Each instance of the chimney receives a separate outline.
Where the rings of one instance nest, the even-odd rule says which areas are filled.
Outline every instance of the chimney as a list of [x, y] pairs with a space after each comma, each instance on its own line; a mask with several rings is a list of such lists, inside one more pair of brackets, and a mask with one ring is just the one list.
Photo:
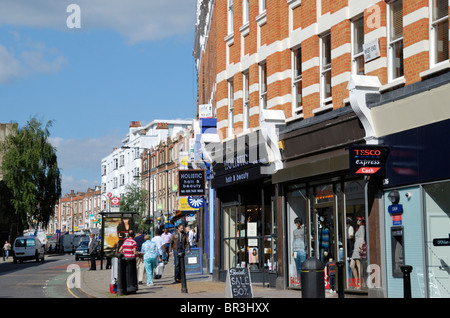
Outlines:
[[138, 121], [131, 121], [129, 128], [134, 128], [141, 127], [140, 122]]

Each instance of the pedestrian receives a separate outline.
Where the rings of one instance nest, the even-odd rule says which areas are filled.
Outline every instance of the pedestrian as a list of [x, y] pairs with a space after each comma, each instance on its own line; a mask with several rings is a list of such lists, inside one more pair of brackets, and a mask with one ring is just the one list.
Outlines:
[[158, 229], [155, 234], [155, 238], [154, 236], [151, 240], [157, 245], [158, 251], [158, 262], [161, 261], [162, 261], [162, 257], [164, 254], [168, 254], [166, 252], [166, 247], [165, 247], [163, 238], [161, 236], [162, 233], [160, 229]]
[[90, 269], [88, 270], [96, 270], [96, 262], [98, 243], [96, 239], [95, 240], [95, 236], [92, 232], [90, 235], [90, 240], [88, 246], [88, 253], [90, 257]]
[[190, 247], [193, 247], [194, 243], [193, 241], [194, 237], [194, 232], [189, 228], [191, 227], [186, 227], [186, 233], [188, 238], [188, 242]]
[[143, 256], [145, 267], [147, 274], [147, 286], [153, 286], [153, 271], [156, 266], [159, 255], [158, 248], [156, 244], [153, 240], [150, 240], [150, 236], [149, 235], [145, 235], [145, 241], [142, 245], [142, 251], [144, 254]]
[[121, 252], [125, 258], [134, 258], [138, 255], [137, 248], [137, 244], [134, 239], [135, 238], [135, 234], [133, 230], [129, 230], [128, 233], [128, 237], [123, 243], [119, 250], [120, 254]]
[[5, 257], [6, 257], [6, 261], [9, 257], [9, 251], [11, 250], [11, 246], [9, 242], [7, 241], [5, 241], [5, 243], [3, 247], [3, 261], [5, 261]]
[[176, 232], [172, 236], [170, 243], [170, 248], [169, 246], [170, 253], [174, 258], [174, 283], [179, 283], [181, 282], [180, 259], [179, 255], [183, 254], [187, 247], [187, 252], [190, 253], [190, 247], [188, 241], [187, 235], [184, 231], [184, 224], [179, 224]]
[[165, 228], [163, 233], [161, 235], [161, 239], [162, 237], [165, 248], [165, 253], [163, 253], [162, 258], [162, 259], [166, 265], [167, 264], [169, 260], [169, 256], [170, 250], [169, 251], [170, 243], [170, 242], [172, 235], [169, 230], [168, 228]]
[[134, 239], [137, 245], [136, 251], [138, 252], [138, 258], [137, 256], [136, 261], [138, 280], [138, 284], [143, 284], [143, 279], [145, 270], [145, 266], [143, 258], [143, 253], [141, 253], [141, 248], [143, 244], [145, 241], [145, 237], [143, 234], [139, 233]]

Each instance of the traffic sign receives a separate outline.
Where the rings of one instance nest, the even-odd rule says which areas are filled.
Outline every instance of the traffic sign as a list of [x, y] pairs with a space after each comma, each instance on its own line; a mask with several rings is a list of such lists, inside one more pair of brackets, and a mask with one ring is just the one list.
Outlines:
[[108, 198], [112, 198], [113, 195], [110, 191], [107, 195]]
[[117, 206], [120, 205], [120, 198], [118, 197], [113, 197], [111, 200], [111, 205]]

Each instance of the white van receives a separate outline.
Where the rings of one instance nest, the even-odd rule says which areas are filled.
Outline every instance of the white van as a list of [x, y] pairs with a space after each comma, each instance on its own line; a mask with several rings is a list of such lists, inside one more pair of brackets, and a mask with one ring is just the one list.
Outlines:
[[13, 252], [13, 260], [15, 264], [18, 261], [23, 262], [23, 260], [27, 260], [34, 259], [37, 261], [41, 260], [44, 261], [45, 247], [40, 241], [37, 237], [29, 236], [24, 236], [18, 237], [15, 240], [12, 248]]

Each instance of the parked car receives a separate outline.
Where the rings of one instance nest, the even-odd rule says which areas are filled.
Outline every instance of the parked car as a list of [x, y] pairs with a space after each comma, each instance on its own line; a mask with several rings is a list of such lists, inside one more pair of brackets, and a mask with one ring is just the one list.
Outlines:
[[[89, 241], [81, 241], [79, 244], [78, 248], [76, 249], [75, 256], [75, 260], [78, 261], [79, 259], [83, 259], [90, 258], [89, 254], [88, 253], [88, 247]], [[99, 242], [97, 249], [97, 254], [96, 258], [99, 259], [100, 259], [100, 244]]]
[[20, 237], [17, 237], [14, 242], [13, 247], [13, 262], [17, 264], [17, 261], [22, 262], [25, 260], [35, 259], [37, 262], [40, 260], [44, 261], [45, 247], [37, 237], [29, 236], [24, 236]]

